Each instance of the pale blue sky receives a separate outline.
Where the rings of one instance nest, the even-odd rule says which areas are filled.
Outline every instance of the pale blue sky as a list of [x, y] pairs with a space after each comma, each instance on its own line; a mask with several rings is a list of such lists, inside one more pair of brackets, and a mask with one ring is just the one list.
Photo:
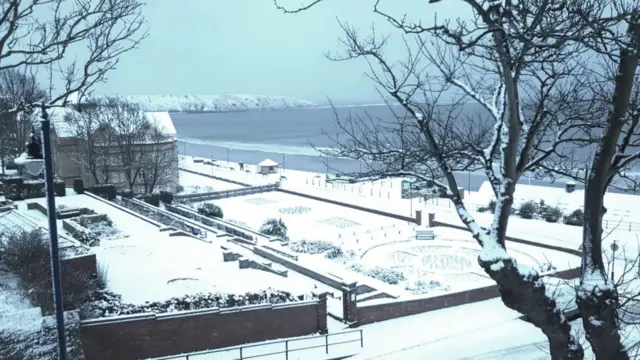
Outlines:
[[[325, 51], [342, 49], [338, 39], [341, 34], [336, 18], [358, 25], [365, 33], [374, 20], [379, 32], [395, 32], [384, 20], [372, 13], [373, 0], [328, 0], [311, 10], [295, 15], [286, 15], [275, 9], [272, 0], [148, 0], [144, 12], [147, 19], [150, 35], [138, 49], [123, 56], [117, 70], [109, 74], [109, 81], [95, 89], [100, 93], [139, 94], [255, 94], [292, 96], [320, 103], [328, 97], [340, 103], [380, 101], [371, 81], [364, 76], [366, 65], [358, 61], [334, 63], [323, 56]], [[396, 14], [409, 13], [412, 17], [431, 21], [437, 10], [439, 18], [447, 15], [444, 5], [426, 5], [427, 1], [403, 0], [382, 0], [383, 9]], [[403, 56], [402, 49], [397, 42], [386, 52], [390, 55]], [[282, 0], [286, 3], [297, 5], [307, 0]], [[458, 16], [459, 10], [449, 14]]]

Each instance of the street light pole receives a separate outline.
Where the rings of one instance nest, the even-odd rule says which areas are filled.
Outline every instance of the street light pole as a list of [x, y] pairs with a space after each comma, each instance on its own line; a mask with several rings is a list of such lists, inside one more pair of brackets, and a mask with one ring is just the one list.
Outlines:
[[57, 225], [54, 184], [54, 179], [52, 159], [52, 151], [50, 135], [50, 122], [44, 105], [42, 109], [41, 131], [43, 150], [45, 177], [47, 209], [49, 224], [50, 246], [52, 274], [55, 309], [55, 314], [57, 329], [59, 360], [67, 360], [67, 353], [65, 339], [64, 314], [59, 255]]
[[614, 276], [615, 266], [615, 254], [619, 247], [618, 246], [616, 241], [615, 239], [611, 245], [612, 255], [612, 263], [611, 278], [612, 284], [615, 284]]

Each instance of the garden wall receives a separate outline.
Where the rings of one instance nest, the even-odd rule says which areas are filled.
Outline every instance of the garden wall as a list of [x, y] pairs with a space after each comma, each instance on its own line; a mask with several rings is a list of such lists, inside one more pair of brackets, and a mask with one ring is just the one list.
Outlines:
[[[355, 312], [355, 319], [348, 319], [358, 326], [396, 318], [418, 314], [441, 309], [483, 301], [498, 297], [500, 296], [497, 284], [485, 287], [427, 298], [422, 298], [407, 300], [393, 300], [378, 304], [368, 305], [359, 303]], [[571, 279], [580, 275], [580, 268], [574, 268], [553, 274], [553, 277], [564, 279]]]
[[421, 211], [416, 209], [415, 213], [415, 217], [410, 217], [387, 212], [382, 211], [365, 207], [350, 203], [338, 201], [321, 197], [282, 188], [278, 188], [277, 192], [278, 191], [285, 193], [310, 199], [324, 202], [353, 209], [367, 212], [383, 216], [392, 218], [403, 221], [411, 222], [421, 226], [422, 218]]
[[137, 360], [221, 348], [255, 342], [327, 332], [327, 321], [326, 294], [321, 294], [318, 299], [293, 303], [273, 305], [269, 304], [223, 309], [211, 309], [162, 314], [147, 314], [124, 316], [85, 321], [81, 323], [81, 337], [86, 358], [90, 360]]
[[179, 168], [180, 171], [184, 171], [190, 173], [215, 179], [231, 183], [238, 185], [245, 186], [249, 187], [252, 184], [244, 183], [242, 182], [229, 179], [208, 174], [203, 173], [183, 168]]
[[[556, 246], [551, 245], [532, 241], [518, 238], [507, 235], [505, 236], [506, 240], [522, 244], [553, 250], [562, 252], [581, 257], [582, 252], [578, 250]], [[466, 226], [453, 224], [442, 222], [435, 220], [434, 214], [428, 214], [428, 227], [435, 227], [439, 226], [452, 228], [465, 231], [470, 231]]]

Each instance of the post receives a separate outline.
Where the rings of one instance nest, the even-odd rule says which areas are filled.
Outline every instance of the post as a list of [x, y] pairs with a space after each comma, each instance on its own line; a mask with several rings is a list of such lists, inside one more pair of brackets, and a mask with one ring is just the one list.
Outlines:
[[240, 346], [239, 351], [240, 359], [238, 360], [243, 360], [243, 348], [241, 347]]
[[358, 330], [360, 331], [360, 339], [361, 347], [363, 347], [363, 331], [362, 329]]
[[61, 272], [60, 268], [56, 213], [55, 198], [52, 157], [52, 151], [50, 135], [50, 123], [46, 110], [43, 105], [41, 125], [45, 174], [45, 186], [49, 226], [51, 262], [53, 286], [58, 346], [59, 360], [66, 360], [67, 356], [65, 336], [64, 317], [63, 300], [61, 284]]
[[618, 249], [618, 246], [616, 241], [615, 239], [611, 245], [612, 255], [612, 263], [611, 278], [612, 284], [615, 284], [615, 280], [614, 276], [615, 272], [615, 254]]
[[471, 173], [472, 172], [468, 171], [468, 185], [467, 190], [468, 188], [468, 194], [470, 194], [470, 187], [471, 177]]
[[412, 182], [409, 182], [409, 188], [410, 206], [410, 212], [409, 216], [413, 216], [413, 212], [412, 205], [413, 201], [412, 186]]
[[325, 335], [325, 342], [326, 354], [329, 354], [329, 346], [328, 335], [329, 334]]
[[288, 360], [289, 358], [288, 354], [289, 350], [288, 345], [288, 340], [286, 340], [285, 343], [285, 360]]

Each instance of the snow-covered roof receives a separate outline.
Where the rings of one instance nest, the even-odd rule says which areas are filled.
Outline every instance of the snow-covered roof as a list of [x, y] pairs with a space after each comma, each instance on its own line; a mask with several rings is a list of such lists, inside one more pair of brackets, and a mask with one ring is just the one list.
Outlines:
[[[75, 110], [68, 108], [53, 108], [49, 110], [50, 112], [50, 117], [57, 136], [60, 138], [71, 138], [76, 136], [72, 123], [64, 120], [69, 116], [75, 112]], [[152, 126], [156, 126], [163, 135], [172, 136], [176, 136], [177, 133], [171, 117], [168, 112], [145, 112], [146, 117]], [[96, 130], [98, 124], [96, 121]]]
[[176, 135], [177, 133], [174, 124], [170, 115], [168, 112], [146, 112], [145, 114], [147, 118], [152, 124], [152, 125], [157, 127], [160, 132], [164, 135]]
[[263, 167], [271, 167], [280, 165], [276, 162], [270, 159], [266, 159], [264, 160], [258, 164], [258, 166]]

